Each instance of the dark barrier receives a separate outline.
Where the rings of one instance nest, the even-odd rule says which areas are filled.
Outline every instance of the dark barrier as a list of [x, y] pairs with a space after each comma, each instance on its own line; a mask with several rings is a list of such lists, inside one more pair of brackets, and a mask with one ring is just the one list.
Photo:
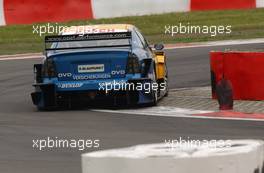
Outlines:
[[211, 67], [212, 89], [212, 95], [214, 99], [217, 98], [217, 87], [221, 80], [225, 80], [229, 82], [232, 87], [232, 96], [234, 100], [264, 100], [264, 52], [210, 52]]

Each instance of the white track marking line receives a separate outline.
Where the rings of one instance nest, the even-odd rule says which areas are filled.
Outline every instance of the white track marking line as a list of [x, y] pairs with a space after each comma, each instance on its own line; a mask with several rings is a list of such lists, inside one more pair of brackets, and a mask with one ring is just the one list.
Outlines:
[[186, 45], [179, 45], [171, 46], [165, 45], [165, 50], [178, 49], [187, 48], [191, 48], [208, 47], [220, 46], [233, 45], [238, 45], [251, 44], [255, 44], [264, 43], [264, 38], [260, 38], [258, 39], [237, 40], [228, 40], [220, 41], [204, 42], [198, 43], [200, 42], [194, 43], [186, 43]]
[[45, 56], [41, 53], [21, 53], [23, 54], [18, 54], [4, 55], [0, 55], [0, 58], [13, 57], [18, 57], [33, 56]]
[[30, 59], [40, 59], [44, 57], [38, 56], [19, 56], [17, 57], [12, 57], [0, 58], [0, 61], [17, 60], [21, 60]]
[[97, 109], [93, 109], [91, 110], [96, 112], [113, 113], [125, 114], [136, 115], [154, 116], [165, 117], [183, 118], [202, 119], [208, 119], [223, 120], [227, 120], [246, 121], [257, 121], [263, 122], [264, 120], [264, 119], [243, 118], [225, 117], [219, 117], [199, 116], [193, 114], [211, 113], [215, 111], [196, 110], [190, 109], [185, 109], [173, 107], [156, 106], [156, 107], [145, 108], [120, 110], [115, 110]]

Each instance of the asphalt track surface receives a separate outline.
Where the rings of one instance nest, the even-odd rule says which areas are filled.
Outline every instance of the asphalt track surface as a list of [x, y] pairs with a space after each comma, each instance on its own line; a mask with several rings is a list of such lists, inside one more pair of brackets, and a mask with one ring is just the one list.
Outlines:
[[[180, 139], [178, 137], [196, 139], [264, 139], [264, 122], [218, 120], [200, 119], [178, 118], [121, 114], [95, 112], [88, 110], [79, 110], [48, 112], [37, 112], [31, 102], [29, 94], [32, 90], [31, 84], [33, 80], [32, 69], [33, 64], [41, 61], [38, 59], [30, 59], [26, 60], [20, 60], [0, 61], [0, 173], [76, 173], [81, 172], [81, 153], [92, 151], [94, 149], [88, 149], [84, 151], [78, 151], [78, 149], [46, 149], [42, 151], [32, 148], [33, 140], [45, 138], [49, 136], [61, 139], [100, 139], [100, 149], [106, 149], [146, 143], [160, 143], [167, 139]], [[208, 54], [210, 50], [224, 50], [225, 48], [238, 49], [260, 49], [264, 48], [264, 44], [249, 44], [251, 45], [205, 47], [201, 48], [184, 48], [172, 50], [167, 50], [170, 82], [170, 88], [182, 87], [205, 86], [210, 85], [209, 66], [209, 58]]]

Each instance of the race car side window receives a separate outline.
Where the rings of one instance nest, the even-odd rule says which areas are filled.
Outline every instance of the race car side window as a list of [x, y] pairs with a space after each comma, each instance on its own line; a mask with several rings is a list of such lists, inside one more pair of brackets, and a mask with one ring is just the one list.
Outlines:
[[143, 49], [144, 47], [142, 43], [142, 42], [139, 37], [136, 33], [137, 32], [132, 32], [134, 33], [133, 36], [133, 40], [132, 38], [133, 42], [133, 46], [134, 45]]
[[148, 47], [148, 44], [142, 34], [136, 29], [135, 30], [136, 34], [137, 34], [141, 41], [145, 49], [146, 48]]

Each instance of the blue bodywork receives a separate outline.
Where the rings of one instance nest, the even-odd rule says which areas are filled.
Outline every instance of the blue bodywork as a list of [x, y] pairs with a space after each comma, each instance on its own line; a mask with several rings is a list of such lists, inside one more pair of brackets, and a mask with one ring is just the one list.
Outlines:
[[[131, 38], [129, 38], [130, 46], [126, 47], [106, 47], [78, 49], [73, 50], [69, 49], [61, 51], [53, 50], [47, 53], [43, 63], [43, 64], [34, 64], [35, 82], [33, 85], [35, 87], [35, 91], [31, 94], [33, 102], [39, 109], [57, 108], [61, 104], [71, 105], [73, 101], [83, 102], [95, 100], [98, 98], [113, 98], [115, 99], [121, 97], [129, 104], [135, 104], [154, 103], [156, 100], [154, 91], [148, 92], [143, 90], [137, 91], [130, 91], [125, 89], [105, 91], [102, 86], [115, 82], [120, 84], [125, 83], [151, 83], [155, 82], [155, 68], [154, 55], [151, 49], [143, 39], [141, 43], [137, 41], [140, 39], [136, 34], [134, 30], [130, 30]], [[137, 62], [135, 63], [131, 59], [131, 64], [128, 62], [131, 56], [136, 57]], [[128, 72], [129, 65], [134, 64], [133, 66], [134, 71]], [[52, 47], [56, 49], [57, 43]], [[138, 67], [134, 67], [136, 65], [138, 64]]]

